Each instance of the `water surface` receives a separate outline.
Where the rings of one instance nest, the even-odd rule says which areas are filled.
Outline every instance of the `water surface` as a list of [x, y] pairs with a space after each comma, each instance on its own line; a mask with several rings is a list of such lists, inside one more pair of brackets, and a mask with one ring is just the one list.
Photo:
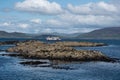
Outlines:
[[[24, 66], [19, 64], [19, 62], [24, 61], [26, 60], [24, 59], [18, 58], [6, 56], [0, 56], [0, 80], [120, 80], [120, 64], [119, 62], [117, 63], [98, 62], [75, 62], [63, 64], [60, 65], [69, 66], [76, 69], [71, 70], [59, 69], [54, 69], [50, 67], [38, 67]], [[110, 46], [96, 47], [75, 47], [76, 49], [93, 50], [97, 50], [102, 52], [108, 56], [120, 59], [120, 40], [65, 40], [68, 41], [84, 41], [99, 42], [103, 42], [108, 44]], [[4, 50], [10, 47], [11, 47], [11, 45], [7, 45], [5, 46], [0, 46], [0, 49]], [[0, 54], [3, 54], [7, 52], [5, 52], [0, 52]], [[2, 41], [4, 40], [3, 38]], [[7, 54], [9, 54], [8, 52]]]

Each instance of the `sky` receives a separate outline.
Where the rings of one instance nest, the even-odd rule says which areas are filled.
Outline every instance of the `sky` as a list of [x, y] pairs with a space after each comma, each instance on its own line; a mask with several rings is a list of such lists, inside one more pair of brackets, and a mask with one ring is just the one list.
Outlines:
[[120, 0], [0, 0], [0, 31], [14, 32], [31, 33], [36, 33], [34, 34], [41, 33], [55, 33], [53, 32], [62, 33], [84, 33], [89, 32], [94, 30], [103, 28], [108, 27], [119, 27], [120, 25]]

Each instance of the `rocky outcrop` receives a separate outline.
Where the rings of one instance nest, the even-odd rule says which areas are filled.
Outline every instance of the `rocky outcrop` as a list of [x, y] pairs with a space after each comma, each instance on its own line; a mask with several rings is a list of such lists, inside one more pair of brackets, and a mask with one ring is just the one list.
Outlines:
[[[52, 44], [48, 44], [38, 41], [26, 41], [28, 42], [24, 42], [18, 43], [15, 47], [11, 48], [10, 48], [6, 51], [11, 52], [16, 52], [20, 54], [20, 56], [24, 57], [25, 58], [34, 58], [43, 59], [58, 60], [73, 61], [113, 61], [112, 59], [106, 56], [100, 52], [99, 51], [87, 50], [76, 50], [71, 47], [67, 47], [72, 45], [73, 47], [73, 44], [69, 44], [69, 43], [73, 43], [71, 42], [60, 42]], [[74, 43], [74, 47], [76, 44], [78, 47], [78, 43], [77, 45], [78, 42], [73, 42]], [[79, 45], [81, 44], [83, 45], [81, 46], [85, 45], [85, 41], [83, 44], [82, 43], [81, 41]], [[93, 43], [88, 43], [87, 43], [88, 45], [92, 45]], [[95, 45], [98, 43], [94, 43], [95, 44]]]
[[0, 45], [12, 45], [10, 44], [15, 45], [21, 41], [3, 41], [5, 42], [0, 42]]
[[55, 45], [61, 46], [74, 47], [94, 47], [101, 46], [105, 46], [108, 45], [103, 43], [99, 43], [87, 42], [69, 42], [71, 41], [67, 42], [66, 41], [64, 42], [57, 42], [52, 44]]

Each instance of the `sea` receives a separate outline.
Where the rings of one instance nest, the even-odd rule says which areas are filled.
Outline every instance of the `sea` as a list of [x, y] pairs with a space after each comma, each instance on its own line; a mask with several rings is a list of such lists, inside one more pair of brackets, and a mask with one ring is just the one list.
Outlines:
[[[74, 69], [55, 69], [51, 67], [40, 67], [26, 66], [19, 64], [21, 61], [25, 61], [29, 59], [24, 59], [16, 57], [4, 56], [0, 56], [0, 80], [120, 80], [120, 62], [104, 62], [100, 61], [82, 62], [72, 62], [59, 64], [63, 66], [68, 66], [72, 68]], [[108, 44], [108, 46], [96, 47], [74, 47], [75, 49], [80, 50], [82, 49], [87, 50], [95, 50], [100, 51], [106, 55], [110, 57], [120, 59], [120, 40], [110, 40], [86, 39], [65, 39], [61, 41], [83, 41], [96, 42], [100, 42]], [[0, 47], [0, 54], [10, 54], [10, 53], [3, 51], [9, 48], [15, 46], [13, 45], [3, 45], [1, 46]], [[21, 40], [19, 41], [30, 40], [28, 39], [12, 39], [14, 38], [8, 39], [2, 38], [0, 41]], [[49, 43], [53, 43], [56, 41], [48, 41], [41, 39], [36, 39], [38, 40]]]

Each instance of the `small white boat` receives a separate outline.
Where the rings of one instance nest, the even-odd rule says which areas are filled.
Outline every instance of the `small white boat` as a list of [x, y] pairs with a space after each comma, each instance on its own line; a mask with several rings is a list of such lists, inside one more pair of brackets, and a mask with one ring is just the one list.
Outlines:
[[61, 40], [60, 37], [47, 37], [46, 40]]

